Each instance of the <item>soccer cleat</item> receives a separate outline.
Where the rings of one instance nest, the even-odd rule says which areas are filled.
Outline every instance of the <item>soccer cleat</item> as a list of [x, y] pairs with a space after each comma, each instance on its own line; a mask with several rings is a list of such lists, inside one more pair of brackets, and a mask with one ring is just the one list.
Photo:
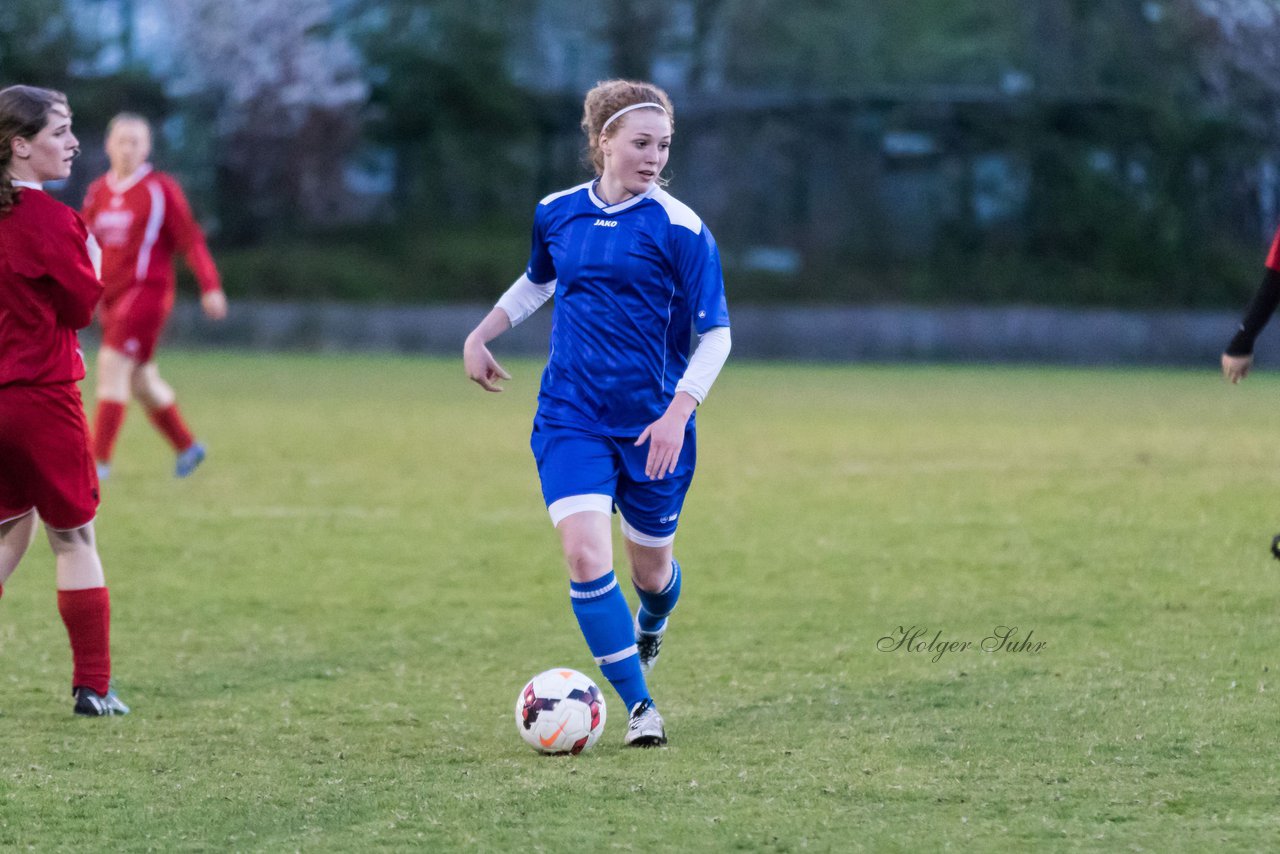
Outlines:
[[624, 746], [649, 747], [665, 745], [667, 741], [663, 720], [652, 700], [646, 697], [631, 709], [627, 732], [624, 738]]
[[1280, 533], [1273, 538], [1271, 545], [1271, 553], [1276, 559], [1280, 560]]
[[75, 701], [73, 710], [76, 715], [93, 717], [125, 715], [131, 711], [119, 698], [113, 688], [109, 688], [108, 692], [104, 695], [99, 694], [87, 687], [78, 687], [73, 690]]
[[175, 477], [180, 478], [185, 478], [192, 474], [206, 457], [206, 449], [203, 444], [196, 442], [178, 454], [175, 467]]
[[645, 632], [641, 630], [637, 616], [635, 623], [635, 636], [640, 665], [643, 673], [648, 674], [655, 665], [660, 653], [663, 639], [666, 630], [667, 622], [663, 622], [662, 628], [655, 632]]
[[105, 481], [109, 478], [111, 468], [110, 463], [98, 462], [96, 465], [96, 469], [97, 477], [100, 482]]

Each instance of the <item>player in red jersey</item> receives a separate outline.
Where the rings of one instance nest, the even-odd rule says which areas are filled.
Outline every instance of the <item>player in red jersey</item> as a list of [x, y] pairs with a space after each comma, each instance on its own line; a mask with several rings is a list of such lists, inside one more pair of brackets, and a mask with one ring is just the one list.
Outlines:
[[129, 711], [111, 688], [109, 595], [95, 541], [93, 521], [98, 503], [98, 483], [90, 452], [88, 430], [77, 382], [86, 375], [76, 331], [89, 323], [102, 289], [91, 258], [91, 239], [79, 215], [43, 192], [42, 182], [65, 179], [80, 148], [71, 130], [71, 113], [64, 94], [24, 85], [0, 90], [0, 593], [34, 538], [38, 520], [43, 520], [55, 556], [59, 611], [69, 634], [73, 657], [74, 713], [90, 716], [125, 714]]
[[1280, 228], [1277, 228], [1265, 265], [1263, 280], [1248, 307], [1235, 335], [1220, 358], [1225, 379], [1234, 384], [1246, 377], [1252, 366], [1254, 345], [1257, 337], [1265, 326], [1280, 303]]
[[[1221, 366], [1225, 379], [1235, 385], [1248, 375], [1253, 363], [1253, 350], [1256, 339], [1280, 303], [1280, 228], [1278, 228], [1266, 260], [1263, 279], [1248, 307], [1236, 333], [1221, 356]], [[1280, 533], [1272, 539], [1271, 552], [1275, 558], [1280, 559]]]
[[104, 295], [100, 315], [104, 338], [97, 362], [97, 408], [94, 424], [94, 453], [100, 478], [107, 478], [115, 444], [131, 394], [142, 404], [154, 426], [169, 440], [177, 455], [175, 473], [179, 477], [190, 475], [205, 457], [206, 449], [190, 432], [178, 408], [173, 388], [161, 378], [154, 358], [157, 342], [173, 305], [175, 293], [173, 254], [182, 253], [200, 285], [202, 310], [213, 321], [225, 318], [227, 301], [202, 232], [176, 179], [150, 166], [151, 135], [148, 121], [137, 114], [121, 113], [108, 124], [106, 149], [112, 168], [89, 187], [81, 214], [102, 247]]

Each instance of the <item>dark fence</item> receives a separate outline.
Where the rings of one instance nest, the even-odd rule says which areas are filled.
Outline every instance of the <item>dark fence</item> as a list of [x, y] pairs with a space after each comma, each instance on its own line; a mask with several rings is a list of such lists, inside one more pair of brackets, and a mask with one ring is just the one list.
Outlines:
[[[1088, 365], [1214, 365], [1239, 320], [1235, 312], [1070, 310], [1029, 307], [972, 308], [862, 307], [837, 306], [788, 308], [737, 306], [732, 309], [734, 358], [831, 361], [938, 362], [1019, 362]], [[415, 307], [239, 302], [223, 324], [208, 323], [194, 303], [179, 303], [166, 334], [169, 344], [186, 347], [335, 352], [384, 352], [458, 355], [466, 334], [490, 308], [486, 304]], [[551, 316], [550, 305], [492, 345], [499, 355], [545, 355]], [[1280, 352], [1280, 332], [1273, 326], [1259, 342], [1260, 353]]]

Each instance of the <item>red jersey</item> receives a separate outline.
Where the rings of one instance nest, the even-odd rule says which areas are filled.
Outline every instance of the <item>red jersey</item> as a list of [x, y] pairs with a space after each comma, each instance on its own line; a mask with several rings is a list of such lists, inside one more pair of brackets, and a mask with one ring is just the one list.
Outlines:
[[1272, 270], [1280, 273], [1280, 228], [1278, 228], [1268, 255], [1266, 262], [1266, 266]]
[[88, 325], [103, 289], [94, 270], [87, 245], [88, 231], [76, 212], [40, 190], [24, 187], [11, 210], [0, 217], [0, 387], [75, 382], [85, 377], [85, 368], [76, 331]]
[[196, 278], [202, 293], [220, 290], [220, 279], [201, 230], [177, 181], [146, 164], [125, 181], [118, 181], [109, 173], [94, 181], [88, 189], [82, 211], [84, 219], [102, 247], [102, 278], [107, 303], [115, 302], [124, 293], [137, 285], [164, 295], [174, 290], [174, 252], [182, 253]]

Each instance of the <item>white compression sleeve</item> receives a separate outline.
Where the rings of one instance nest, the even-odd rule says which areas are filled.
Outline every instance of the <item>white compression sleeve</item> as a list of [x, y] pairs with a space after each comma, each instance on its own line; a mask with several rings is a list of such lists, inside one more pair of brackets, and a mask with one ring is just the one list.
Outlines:
[[91, 233], [86, 240], [88, 253], [94, 270], [96, 275], [101, 279], [102, 263], [102, 250], [99, 243]]
[[728, 357], [731, 347], [731, 338], [729, 326], [713, 327], [699, 337], [699, 341], [691, 357], [686, 371], [676, 386], [676, 392], [684, 391], [691, 395], [701, 404], [704, 400]]
[[556, 279], [544, 284], [533, 283], [526, 275], [522, 275], [503, 295], [496, 303], [496, 307], [502, 308], [509, 318], [512, 328], [531, 315], [549, 299], [553, 296], [556, 285]]

